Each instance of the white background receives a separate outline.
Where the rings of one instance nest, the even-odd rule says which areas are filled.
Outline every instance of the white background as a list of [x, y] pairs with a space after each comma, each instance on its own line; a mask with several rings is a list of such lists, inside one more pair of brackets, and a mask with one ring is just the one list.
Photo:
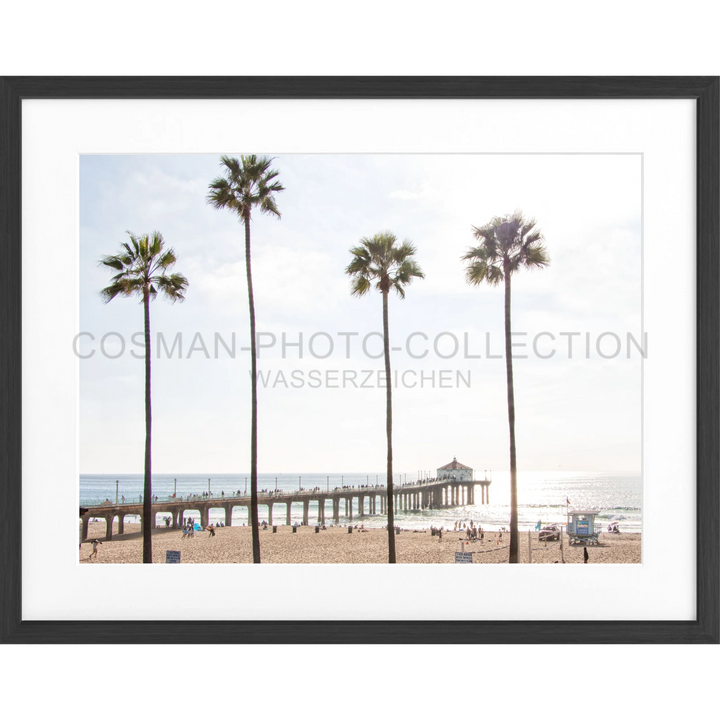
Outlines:
[[[27, 620], [352, 620], [695, 620], [694, 525], [695, 504], [694, 299], [695, 292], [694, 104], [691, 100], [336, 101], [153, 101], [29, 100], [23, 106], [23, 284], [30, 290], [23, 297], [23, 349], [23, 617]], [[78, 154], [97, 152], [210, 152], [232, 147], [250, 137], [255, 147], [287, 152], [644, 152], [645, 244], [644, 326], [650, 349], [645, 363], [643, 565], [562, 568], [526, 564], [509, 572], [505, 565], [482, 566], [467, 574], [455, 566], [184, 566], [179, 573], [174, 567], [133, 565], [95, 567], [78, 563], [75, 549], [77, 526], [63, 524], [53, 532], [54, 544], [37, 527], [52, 527], [58, 516], [73, 517], [76, 510], [78, 376], [81, 364], [72, 349], [72, 339], [80, 330], [77, 300]], [[43, 173], [58, 187], [38, 212], [34, 187]], [[96, 582], [134, 589], [132, 604], [125, 593], [89, 593]], [[665, 517], [684, 530], [668, 542]], [[59, 250], [53, 263], [45, 263], [49, 237]], [[59, 274], [67, 279], [63, 295], [53, 282]], [[222, 592], [187, 592], [188, 588], [222, 588]], [[52, 303], [40, 289], [55, 286]], [[609, 587], [621, 591], [610, 600]]]

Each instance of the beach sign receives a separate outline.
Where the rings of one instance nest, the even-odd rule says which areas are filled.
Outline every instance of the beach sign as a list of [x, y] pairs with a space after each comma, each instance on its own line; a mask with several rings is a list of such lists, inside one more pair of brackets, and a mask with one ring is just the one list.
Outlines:
[[455, 564], [472, 564], [472, 553], [468, 552], [455, 552]]
[[166, 553], [166, 564], [181, 564], [181, 551], [169, 550]]

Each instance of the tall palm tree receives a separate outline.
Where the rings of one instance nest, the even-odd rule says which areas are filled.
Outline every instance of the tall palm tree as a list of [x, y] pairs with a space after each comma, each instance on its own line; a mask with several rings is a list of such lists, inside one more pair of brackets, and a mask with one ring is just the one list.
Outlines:
[[473, 227], [473, 234], [479, 245], [470, 249], [462, 258], [466, 263], [466, 280], [473, 285], [485, 283], [496, 285], [503, 281], [505, 286], [505, 342], [510, 453], [511, 487], [510, 543], [509, 563], [517, 563], [519, 546], [517, 500], [517, 478], [515, 432], [515, 409], [511, 344], [511, 276], [522, 268], [543, 268], [551, 262], [543, 243], [544, 239], [534, 220], [527, 220], [517, 211], [513, 214], [494, 218], [487, 224], [481, 227]]
[[148, 235], [136, 236], [129, 232], [130, 243], [124, 242], [120, 253], [102, 258], [101, 265], [118, 272], [112, 278], [111, 284], [103, 289], [100, 294], [106, 304], [118, 296], [140, 296], [144, 309], [145, 355], [145, 422], [146, 428], [143, 507], [143, 563], [152, 563], [152, 483], [151, 460], [152, 421], [151, 400], [151, 372], [150, 301], [161, 295], [173, 303], [184, 300], [188, 281], [181, 273], [170, 273], [177, 259], [174, 249], [165, 249], [163, 237], [158, 231]]
[[228, 156], [221, 156], [221, 164], [225, 171], [224, 176], [218, 177], [210, 184], [206, 202], [216, 208], [227, 208], [236, 213], [244, 226], [246, 267], [251, 337], [251, 505], [250, 510], [252, 534], [253, 562], [260, 563], [260, 552], [257, 485], [257, 389], [255, 312], [251, 266], [251, 232], [250, 227], [253, 209], [257, 208], [261, 213], [281, 217], [275, 202], [275, 193], [283, 191], [284, 187], [275, 179], [279, 173], [271, 168], [272, 159], [264, 156], [244, 155], [239, 160]]
[[352, 259], [345, 272], [352, 277], [351, 294], [358, 297], [365, 295], [374, 284], [377, 290], [382, 293], [383, 303], [383, 328], [386, 383], [386, 426], [387, 448], [387, 505], [389, 544], [389, 563], [396, 563], [394, 523], [393, 480], [392, 426], [392, 389], [389, 347], [388, 298], [391, 289], [395, 290], [402, 300], [405, 296], [405, 286], [412, 282], [413, 278], [425, 278], [418, 264], [413, 258], [416, 252], [414, 245], [408, 241], [399, 244], [394, 234], [387, 232], [377, 234], [370, 238], [362, 238], [359, 245], [350, 249]]

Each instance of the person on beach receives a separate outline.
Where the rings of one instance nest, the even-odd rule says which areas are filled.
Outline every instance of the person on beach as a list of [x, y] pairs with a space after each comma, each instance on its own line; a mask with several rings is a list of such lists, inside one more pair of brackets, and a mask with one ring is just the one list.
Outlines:
[[188, 534], [188, 529], [186, 525], [185, 524], [182, 528], [182, 538], [183, 540], [187, 538]]
[[207, 530], [210, 532], [209, 537], [215, 537], [215, 531], [213, 526], [211, 525], [207, 527]]
[[96, 539], [94, 539], [92, 543], [92, 551], [88, 559], [92, 561], [93, 557], [97, 558], [98, 556], [98, 548], [99, 544], [102, 544]]
[[587, 547], [584, 547], [584, 552], [583, 554], [584, 558], [584, 562], [585, 564], [588, 563], [589, 557]]

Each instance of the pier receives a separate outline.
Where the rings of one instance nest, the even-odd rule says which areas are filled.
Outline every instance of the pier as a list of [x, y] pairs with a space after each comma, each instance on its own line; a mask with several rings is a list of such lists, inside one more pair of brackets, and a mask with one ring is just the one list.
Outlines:
[[[296, 492], [270, 491], [258, 493], [258, 505], [266, 505], [268, 512], [268, 524], [273, 526], [273, 517], [281, 517], [278, 511], [284, 511], [286, 524], [290, 526], [292, 505], [297, 503], [302, 505], [302, 525], [310, 525], [310, 503], [316, 503], [316, 521], [318, 525], [326, 524], [327, 510], [334, 524], [339, 524], [342, 518], [348, 522], [370, 515], [387, 515], [387, 488], [383, 485], [338, 487], [331, 490], [300, 490]], [[394, 486], [394, 514], [475, 504], [475, 489], [479, 484], [481, 491], [481, 504], [488, 504], [490, 480], [428, 479]], [[172, 517], [170, 528], [177, 529], [183, 527], [185, 511], [199, 511], [201, 527], [208, 527], [210, 509], [224, 510], [224, 524], [231, 527], [233, 508], [247, 507], [247, 525], [251, 524], [249, 495], [208, 495], [196, 494], [185, 497], [156, 498], [153, 502], [153, 528], [157, 527], [157, 514]], [[143, 502], [112, 503], [106, 500], [103, 504], [82, 506], [87, 510], [82, 516], [82, 539], [87, 540], [89, 521], [94, 518], [106, 520], [106, 540], [112, 539], [114, 519], [118, 519], [118, 534], [124, 534], [124, 520], [126, 516], [139, 516], [142, 530], [143, 516]]]

